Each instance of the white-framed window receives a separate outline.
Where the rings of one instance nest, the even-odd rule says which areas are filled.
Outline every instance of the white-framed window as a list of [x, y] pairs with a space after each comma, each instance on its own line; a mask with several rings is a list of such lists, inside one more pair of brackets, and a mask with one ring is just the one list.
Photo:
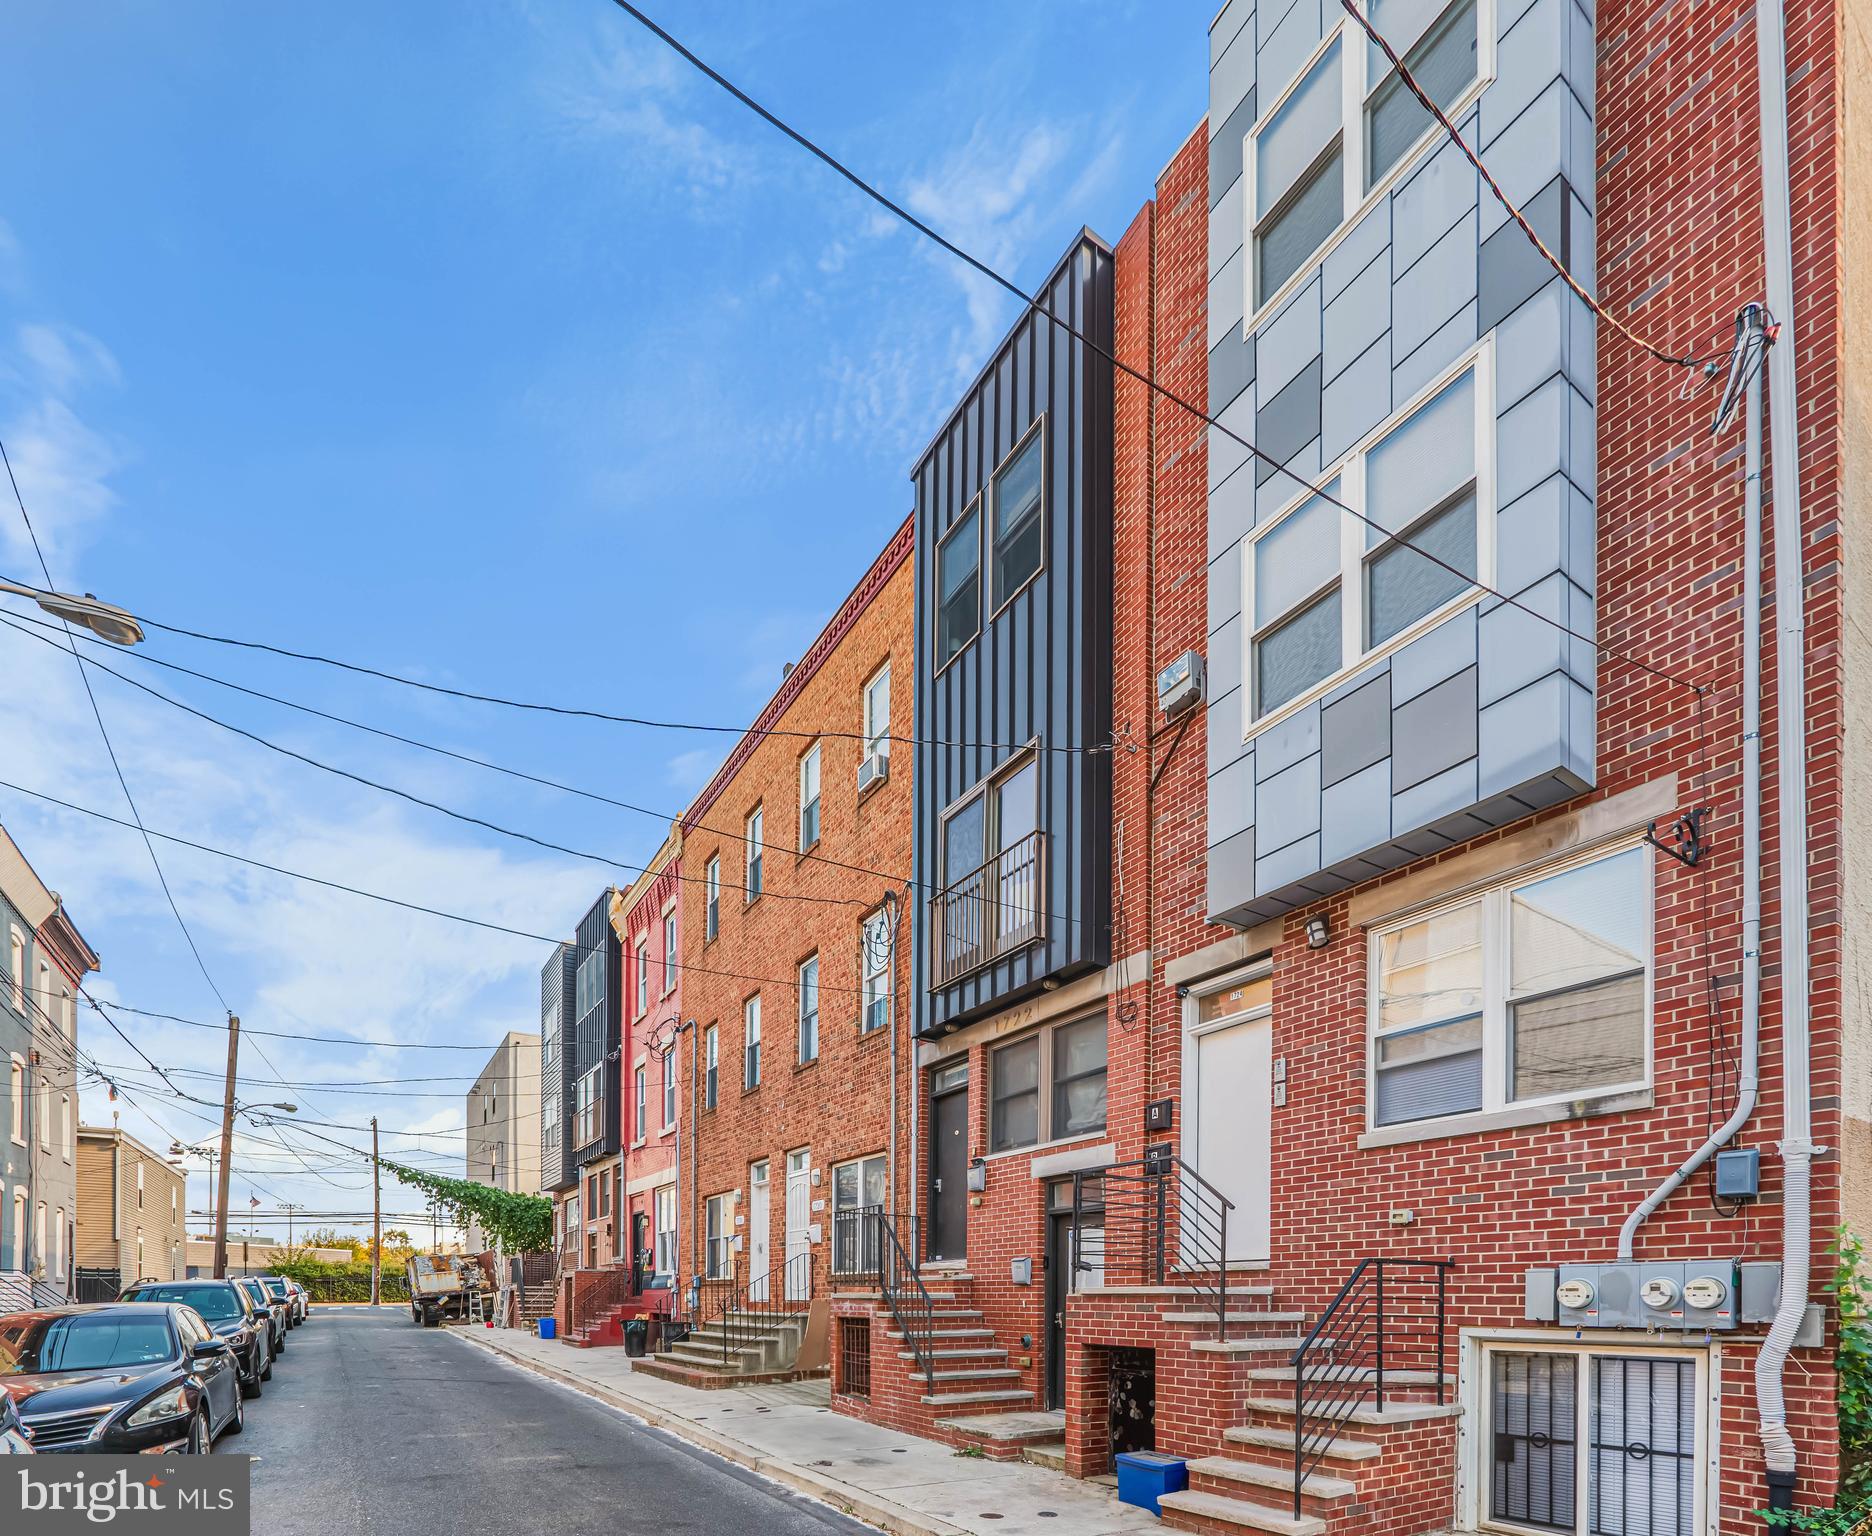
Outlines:
[[677, 1225], [676, 1190], [673, 1185], [664, 1185], [655, 1190], [654, 1203], [654, 1265], [656, 1274], [674, 1276], [677, 1264]]
[[893, 938], [889, 911], [880, 910], [865, 918], [861, 935], [862, 1002], [860, 1034], [869, 1034], [886, 1027], [890, 1019], [892, 983]]
[[22, 1057], [14, 1053], [10, 1058], [10, 1129], [12, 1141], [22, 1146], [27, 1145], [26, 1065]]
[[835, 1165], [832, 1171], [833, 1197], [833, 1273], [850, 1274], [874, 1271], [878, 1256], [878, 1236], [874, 1227], [863, 1224], [849, 1214], [868, 1207], [882, 1212], [889, 1199], [886, 1157], [881, 1153]]
[[25, 939], [21, 930], [15, 926], [9, 929], [8, 989], [13, 1009], [23, 1014], [27, 1011], [25, 999], [27, 970]]
[[1486, 342], [1339, 463], [1322, 485], [1323, 495], [1304, 492], [1243, 540], [1244, 661], [1251, 699], [1247, 735], [1283, 709], [1310, 698], [1358, 665], [1399, 645], [1475, 596], [1493, 578], [1494, 508], [1492, 345]]
[[[65, 1273], [65, 1243], [66, 1227], [65, 1210], [61, 1207], [55, 1210], [52, 1232], [52, 1247], [51, 1274], [54, 1279], [63, 1280]], [[140, 1233], [138, 1239], [138, 1274], [143, 1274], [143, 1240]]]
[[938, 543], [936, 560], [935, 667], [938, 672], [974, 640], [981, 630], [981, 553], [980, 502], [979, 497], [949, 528]]
[[[1244, 148], [1248, 258], [1247, 329], [1297, 285], [1340, 231], [1355, 224], [1439, 130], [1378, 47], [1342, 16], [1248, 134]], [[1373, 21], [1398, 50], [1413, 75], [1442, 109], [1456, 119], [1494, 75], [1493, 0], [1370, 0]]]
[[803, 852], [816, 844], [820, 836], [821, 808], [821, 745], [815, 742], [799, 759], [799, 849]]
[[1595, 1531], [1643, 1532], [1645, 1536], [1704, 1536], [1713, 1526], [1709, 1504], [1709, 1360], [1707, 1351], [1649, 1347], [1638, 1342], [1562, 1343], [1528, 1337], [1481, 1340], [1474, 1349], [1475, 1433], [1464, 1435], [1477, 1529], [1586, 1536]]
[[1045, 426], [1043, 417], [1030, 427], [1025, 437], [994, 474], [990, 489], [990, 611], [999, 612], [1017, 593], [1039, 574], [1044, 562], [1045, 516]]
[[719, 1027], [712, 1024], [707, 1027], [704, 1036], [704, 1107], [710, 1109], [717, 1107], [719, 1096]]
[[816, 1060], [819, 1053], [819, 956], [815, 954], [799, 965], [797, 995], [798, 1004], [797, 1059], [801, 1065]]
[[998, 1152], [1105, 1130], [1106, 1121], [1107, 1021], [1104, 1014], [1043, 1029], [990, 1053], [990, 1150]]
[[42, 1202], [35, 1207], [34, 1239], [32, 1251], [33, 1261], [42, 1266], [46, 1263], [48, 1207]]
[[762, 891], [762, 865], [764, 846], [762, 809], [758, 807], [747, 816], [745, 827], [745, 898], [751, 903]]
[[635, 986], [635, 1013], [639, 1018], [647, 1012], [649, 999], [648, 954], [647, 941], [639, 940], [634, 949], [634, 963], [636, 971]]
[[673, 1046], [662, 1051], [663, 1115], [663, 1126], [674, 1127], [677, 1117], [676, 1054]]
[[710, 856], [705, 867], [705, 887], [706, 895], [705, 918], [705, 940], [711, 941], [716, 938], [719, 932], [720, 902], [720, 855]]
[[1643, 844], [1633, 844], [1553, 866], [1373, 930], [1369, 941], [1368, 1125], [1380, 1127], [1639, 1089], [1649, 1082], [1651, 1053], [1652, 876]]
[[26, 1269], [26, 1249], [28, 1226], [28, 1197], [23, 1188], [16, 1188], [13, 1195], [13, 1211], [12, 1244], [9, 1267], [18, 1270]]
[[750, 1090], [759, 1086], [761, 1079], [761, 1013], [760, 996], [757, 992], [744, 1000], [744, 1090]]
[[634, 1107], [633, 1140], [642, 1141], [647, 1133], [648, 1100], [647, 1095], [647, 1067], [641, 1064], [634, 1069]]
[[705, 1228], [706, 1250], [704, 1279], [730, 1280], [733, 1275], [733, 1227], [735, 1198], [733, 1191], [708, 1197], [705, 1209]]
[[890, 753], [890, 667], [887, 661], [865, 684], [863, 696], [863, 728], [864, 732], [863, 755], [868, 758], [887, 759]]
[[136, 1203], [139, 1210], [143, 1209], [145, 1189], [144, 1165], [139, 1161], [136, 1165]]
[[598, 1066], [581, 1075], [575, 1085], [574, 1129], [573, 1142], [574, 1147], [584, 1147], [599, 1139], [604, 1129], [603, 1119], [602, 1066]]
[[37, 985], [28, 1012], [33, 1016], [35, 1024], [41, 1020], [50, 1023], [54, 1022], [54, 1010], [56, 1006], [56, 998], [52, 985], [50, 965], [42, 958], [37, 964]]
[[75, 1159], [75, 1127], [71, 1110], [71, 1099], [69, 1095], [61, 1095], [59, 1125], [60, 1152], [64, 1160], [69, 1162]]
[[75, 1039], [75, 1004], [72, 992], [67, 989], [62, 992], [60, 1015], [64, 1034], [68, 1040]]
[[663, 914], [663, 995], [667, 996], [675, 989], [680, 968], [678, 948], [678, 934], [676, 909], [673, 903]]

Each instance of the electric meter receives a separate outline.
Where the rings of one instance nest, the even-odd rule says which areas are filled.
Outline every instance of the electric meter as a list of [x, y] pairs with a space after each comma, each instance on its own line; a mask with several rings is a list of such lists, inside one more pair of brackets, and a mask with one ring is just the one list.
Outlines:
[[1701, 1276], [1689, 1280], [1684, 1287], [1683, 1296], [1687, 1306], [1700, 1310], [1710, 1310], [1721, 1306], [1728, 1296], [1728, 1287], [1719, 1279], [1709, 1276]]
[[1557, 1300], [1563, 1307], [1573, 1310], [1588, 1308], [1594, 1300], [1595, 1291], [1590, 1282], [1577, 1278], [1569, 1278], [1559, 1284], [1556, 1293]]
[[1640, 1297], [1646, 1306], [1654, 1310], [1669, 1310], [1679, 1297], [1678, 1287], [1674, 1281], [1665, 1276], [1654, 1276], [1645, 1280], [1640, 1288]]

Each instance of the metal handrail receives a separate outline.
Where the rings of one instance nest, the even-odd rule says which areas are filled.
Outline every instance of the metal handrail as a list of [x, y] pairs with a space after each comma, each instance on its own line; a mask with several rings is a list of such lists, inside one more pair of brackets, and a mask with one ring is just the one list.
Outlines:
[[1073, 1174], [1071, 1289], [1078, 1290], [1082, 1274], [1096, 1273], [1104, 1280], [1163, 1285], [1173, 1271], [1215, 1313], [1216, 1340], [1225, 1340], [1228, 1315], [1228, 1218], [1235, 1205], [1214, 1186], [1168, 1149], [1145, 1158]]
[[1046, 904], [1044, 875], [1045, 833], [1038, 830], [1021, 838], [932, 897], [930, 935], [932, 984], [942, 986], [1042, 937]]
[[879, 1207], [867, 1207], [853, 1216], [867, 1218], [876, 1235], [874, 1278], [912, 1356], [915, 1372], [923, 1376], [927, 1393], [934, 1393], [935, 1339], [934, 1300], [918, 1272], [916, 1263], [900, 1238], [893, 1218]]
[[[1378, 1410], [1385, 1406], [1385, 1371], [1407, 1369], [1406, 1360], [1425, 1360], [1433, 1376], [1437, 1405], [1446, 1401], [1447, 1274], [1455, 1266], [1451, 1260], [1367, 1256], [1354, 1269], [1289, 1360], [1294, 1372], [1293, 1512], [1301, 1517], [1304, 1480], [1328, 1453], [1342, 1426], [1369, 1398]], [[1426, 1270], [1434, 1280], [1434, 1328], [1399, 1327], [1395, 1305], [1401, 1299], [1410, 1307], [1409, 1285], [1413, 1278], [1421, 1280]], [[1386, 1271], [1392, 1272], [1392, 1322], [1386, 1323]], [[1408, 1319], [1430, 1316], [1422, 1310], [1403, 1314]], [[1415, 1302], [1420, 1309], [1430, 1298], [1422, 1295]]]
[[[810, 1250], [788, 1257], [760, 1277], [751, 1278], [745, 1286], [730, 1291], [717, 1308], [713, 1321], [719, 1325], [723, 1368], [742, 1343], [766, 1337], [779, 1324], [810, 1310], [814, 1254]], [[797, 1284], [804, 1294], [789, 1296], [790, 1282]]]

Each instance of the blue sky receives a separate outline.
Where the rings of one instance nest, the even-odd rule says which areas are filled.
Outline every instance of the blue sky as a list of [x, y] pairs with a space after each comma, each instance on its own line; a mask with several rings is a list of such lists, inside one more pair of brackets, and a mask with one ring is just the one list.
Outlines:
[[[436, 681], [623, 712], [738, 724], [749, 720], [908, 508], [910, 462], [1013, 316], [1013, 302], [900, 228], [665, 52], [605, 0], [442, 6], [69, 5], [15, 0], [1, 73], [0, 426], [57, 580], [175, 624], [349, 657]], [[1025, 283], [1037, 282], [1082, 223], [1115, 241], [1204, 109], [1208, 7], [1180, 4], [698, 5], [666, 0], [653, 15], [943, 231]], [[498, 838], [292, 764], [99, 676], [93, 682], [147, 824], [291, 866], [548, 934], [565, 931], [615, 873]], [[536, 1023], [540, 949], [158, 847], [216, 980], [249, 1026], [406, 1041], [487, 1042]], [[675, 813], [719, 760], [723, 740], [515, 715], [157, 634], [149, 652], [369, 722]], [[134, 835], [0, 790], [0, 816], [105, 959], [98, 995], [197, 1019], [217, 1018]], [[655, 850], [665, 824], [524, 786], [113, 657], [131, 675], [298, 749], [541, 836], [638, 862]], [[0, 628], [0, 776], [121, 815], [124, 809], [69, 658]], [[459, 1126], [466, 1079], [375, 1092], [365, 1079], [475, 1072], [479, 1056], [259, 1040], [294, 1090], [246, 1090], [298, 1101], [306, 1118], [411, 1128]], [[327, 1211], [368, 1204], [366, 1177], [323, 1142], [243, 1144], [257, 1195]], [[212, 1132], [192, 1109], [130, 1085], [161, 1126], [92, 1090], [84, 1106], [159, 1145]], [[165, 1065], [217, 1071], [223, 1046], [212, 1032], [140, 1020], [138, 1043]], [[0, 505], [0, 574], [38, 579], [15, 507]], [[130, 1062], [130, 1049], [87, 1015], [82, 1043], [101, 1062]], [[447, 1155], [458, 1138], [394, 1140]]]

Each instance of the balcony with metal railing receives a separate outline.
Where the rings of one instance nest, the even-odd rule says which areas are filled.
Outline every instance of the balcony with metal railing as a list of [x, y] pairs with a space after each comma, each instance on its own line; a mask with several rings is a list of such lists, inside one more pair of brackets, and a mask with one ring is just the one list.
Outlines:
[[930, 906], [931, 984], [941, 987], [1043, 938], [1045, 931], [1045, 831], [1038, 830], [1009, 845], [977, 869], [960, 878], [932, 898]]

